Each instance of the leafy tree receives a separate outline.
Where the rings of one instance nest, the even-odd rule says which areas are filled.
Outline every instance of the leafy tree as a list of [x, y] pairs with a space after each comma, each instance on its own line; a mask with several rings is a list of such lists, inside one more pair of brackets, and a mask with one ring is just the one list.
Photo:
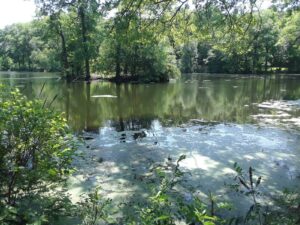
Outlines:
[[41, 71], [45, 70], [50, 71], [58, 71], [60, 68], [59, 60], [56, 53], [57, 47], [55, 40], [56, 39], [46, 38], [44, 26], [45, 26], [45, 21], [35, 21], [31, 23], [27, 24], [17, 24], [10, 26], [6, 27], [2, 32], [0, 36], [0, 42], [2, 46], [0, 54], [1, 54], [2, 61], [0, 67], [5, 70], [18, 70]]
[[300, 61], [300, 30], [298, 25], [300, 21], [300, 12], [296, 11], [291, 14], [291, 15], [287, 17], [285, 22], [282, 24], [282, 28], [280, 33], [280, 37], [278, 41], [278, 44], [282, 46], [286, 51], [287, 62], [287, 66], [291, 72], [299, 72], [300, 70], [299, 59]]
[[144, 28], [146, 21], [142, 20], [138, 15], [129, 14], [128, 17], [116, 17], [113, 22], [114, 28], [113, 32], [109, 34], [109, 37], [101, 44], [100, 51], [99, 63], [104, 72], [109, 74], [116, 73], [116, 79], [119, 80], [122, 75], [133, 76], [140, 80], [147, 81], [166, 81], [171, 77], [177, 77], [179, 73], [177, 68], [175, 55], [172, 47], [167, 37], [164, 38], [155, 36], [153, 28], [148, 28], [148, 30], [144, 30]]
[[52, 24], [56, 29], [58, 34], [61, 38], [62, 46], [62, 58], [64, 61], [64, 65], [66, 69], [68, 68], [67, 55], [65, 43], [66, 42], [60, 22], [59, 22], [62, 11], [66, 10], [77, 14], [76, 18], [79, 26], [79, 29], [77, 35], [77, 39], [80, 40], [81, 53], [81, 57], [83, 61], [85, 74], [85, 78], [87, 81], [91, 79], [90, 72], [90, 64], [92, 48], [92, 44], [90, 40], [91, 36], [91, 33], [95, 30], [98, 13], [99, 3], [95, 0], [72, 0], [70, 1], [66, 0], [62, 1], [58, 0], [49, 2], [45, 0], [36, 0], [35, 2], [43, 15], [49, 15], [51, 19]]
[[99, 2], [95, 0], [35, 0], [39, 10], [40, 20], [25, 24], [18, 24], [7, 27], [0, 32], [0, 66], [2, 70], [62, 71], [63, 75], [70, 80], [79, 79], [84, 73], [86, 81], [91, 79], [90, 73], [114, 76], [116, 81], [128, 80], [165, 81], [178, 75], [178, 67], [183, 72], [261, 73], [265, 73], [287, 68], [290, 73], [299, 71], [298, 63], [299, 57], [299, 36], [297, 26], [299, 18], [296, 1], [274, 1], [273, 8], [266, 10], [259, 11], [254, 1], [217, 1], [213, 0], [205, 1], [185, 1], [167, 0], [154, 2], [149, 0], [124, 0], [120, 1], [110, 0]]
[[197, 43], [195, 42], [192, 42], [185, 44], [182, 49], [181, 66], [181, 71], [185, 73], [192, 73], [197, 71], [198, 61], [198, 54]]

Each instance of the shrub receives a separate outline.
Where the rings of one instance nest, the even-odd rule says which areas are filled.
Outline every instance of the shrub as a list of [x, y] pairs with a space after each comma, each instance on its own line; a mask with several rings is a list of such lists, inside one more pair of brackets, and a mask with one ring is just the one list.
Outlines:
[[[65, 119], [59, 114], [52, 111], [46, 103], [38, 100], [30, 101], [23, 97], [17, 89], [12, 90], [4, 87], [0, 87], [0, 187], [0, 223], [27, 223], [32, 222], [30, 218], [35, 218], [34, 216], [28, 215], [41, 207], [38, 205], [46, 202], [47, 207], [57, 207], [58, 202], [62, 202], [62, 196], [57, 197], [56, 194], [58, 190], [57, 185], [63, 181], [72, 170], [71, 166], [72, 158], [74, 151], [74, 144], [72, 136], [69, 132]], [[47, 197], [51, 192], [51, 200], [46, 201]], [[37, 198], [41, 200], [34, 203]], [[42, 207], [44, 212], [45, 208]]]
[[80, 216], [82, 220], [82, 225], [96, 225], [102, 222], [110, 223], [109, 222], [109, 221], [113, 221], [112, 217], [109, 216], [112, 214], [110, 210], [111, 203], [111, 199], [104, 199], [102, 195], [101, 195], [99, 191], [100, 187], [98, 187], [92, 192], [91, 192], [85, 197], [83, 199], [79, 204], [80, 208], [79, 207]]

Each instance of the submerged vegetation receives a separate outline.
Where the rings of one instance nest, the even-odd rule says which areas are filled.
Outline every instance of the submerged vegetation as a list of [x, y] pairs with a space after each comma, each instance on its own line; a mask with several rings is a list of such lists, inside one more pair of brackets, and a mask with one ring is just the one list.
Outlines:
[[268, 9], [259, 9], [259, 3], [255, 1], [212, 1], [196, 2], [170, 0], [154, 2], [150, 1], [107, 1], [99, 3], [95, 0], [55, 1], [35, 0], [39, 13], [39, 19], [26, 24], [16, 24], [6, 27], [0, 31], [0, 70], [33, 71], [61, 71], [65, 77], [71, 80], [83, 78], [90, 81], [92, 73], [104, 76], [115, 76], [116, 81], [134, 80], [163, 82], [179, 76], [180, 72], [187, 73], [201, 72], [228, 73], [266, 73], [279, 71], [283, 72], [296, 73], [300, 71], [299, 64], [300, 57], [298, 25], [300, 21], [300, 15], [297, 2], [278, 2]]

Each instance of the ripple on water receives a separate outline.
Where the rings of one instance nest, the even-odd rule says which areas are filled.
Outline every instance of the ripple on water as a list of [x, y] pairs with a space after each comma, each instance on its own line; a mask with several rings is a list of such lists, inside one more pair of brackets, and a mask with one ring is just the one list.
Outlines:
[[255, 115], [252, 115], [252, 118], [260, 124], [260, 125], [265, 126], [278, 126], [283, 127], [287, 129], [295, 129], [299, 131], [300, 129], [300, 99], [297, 100], [291, 101], [284, 101], [282, 100], [274, 101], [275, 100], [267, 101], [256, 105], [260, 109], [260, 113]]

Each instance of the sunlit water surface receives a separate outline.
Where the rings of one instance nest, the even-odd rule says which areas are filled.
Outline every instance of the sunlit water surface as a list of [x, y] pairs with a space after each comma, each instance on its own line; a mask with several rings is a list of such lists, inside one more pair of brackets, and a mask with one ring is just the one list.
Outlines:
[[184, 153], [188, 158], [181, 163], [182, 168], [190, 172], [189, 182], [204, 193], [211, 191], [221, 194], [225, 192], [224, 183], [231, 183], [233, 176], [232, 164], [237, 161], [245, 170], [252, 165], [256, 170], [255, 174], [263, 176], [262, 191], [275, 192], [284, 188], [299, 189], [300, 183], [300, 76], [287, 76], [283, 75], [271, 76], [205, 75], [183, 75], [182, 79], [165, 84], [126, 84], [118, 85], [106, 82], [93, 82], [89, 85], [82, 82], [67, 83], [54, 74], [36, 73], [0, 73], [0, 82], [15, 86], [31, 99], [39, 97], [50, 104], [53, 98], [57, 96], [51, 107], [63, 112], [74, 132], [89, 138], [82, 150], [87, 158], [77, 163], [80, 168], [70, 182], [75, 195], [101, 184], [110, 197], [120, 196], [128, 199], [135, 195], [129, 193], [142, 193], [143, 186], [137, 177], [145, 174], [154, 162], [163, 161], [168, 157], [174, 160]]

